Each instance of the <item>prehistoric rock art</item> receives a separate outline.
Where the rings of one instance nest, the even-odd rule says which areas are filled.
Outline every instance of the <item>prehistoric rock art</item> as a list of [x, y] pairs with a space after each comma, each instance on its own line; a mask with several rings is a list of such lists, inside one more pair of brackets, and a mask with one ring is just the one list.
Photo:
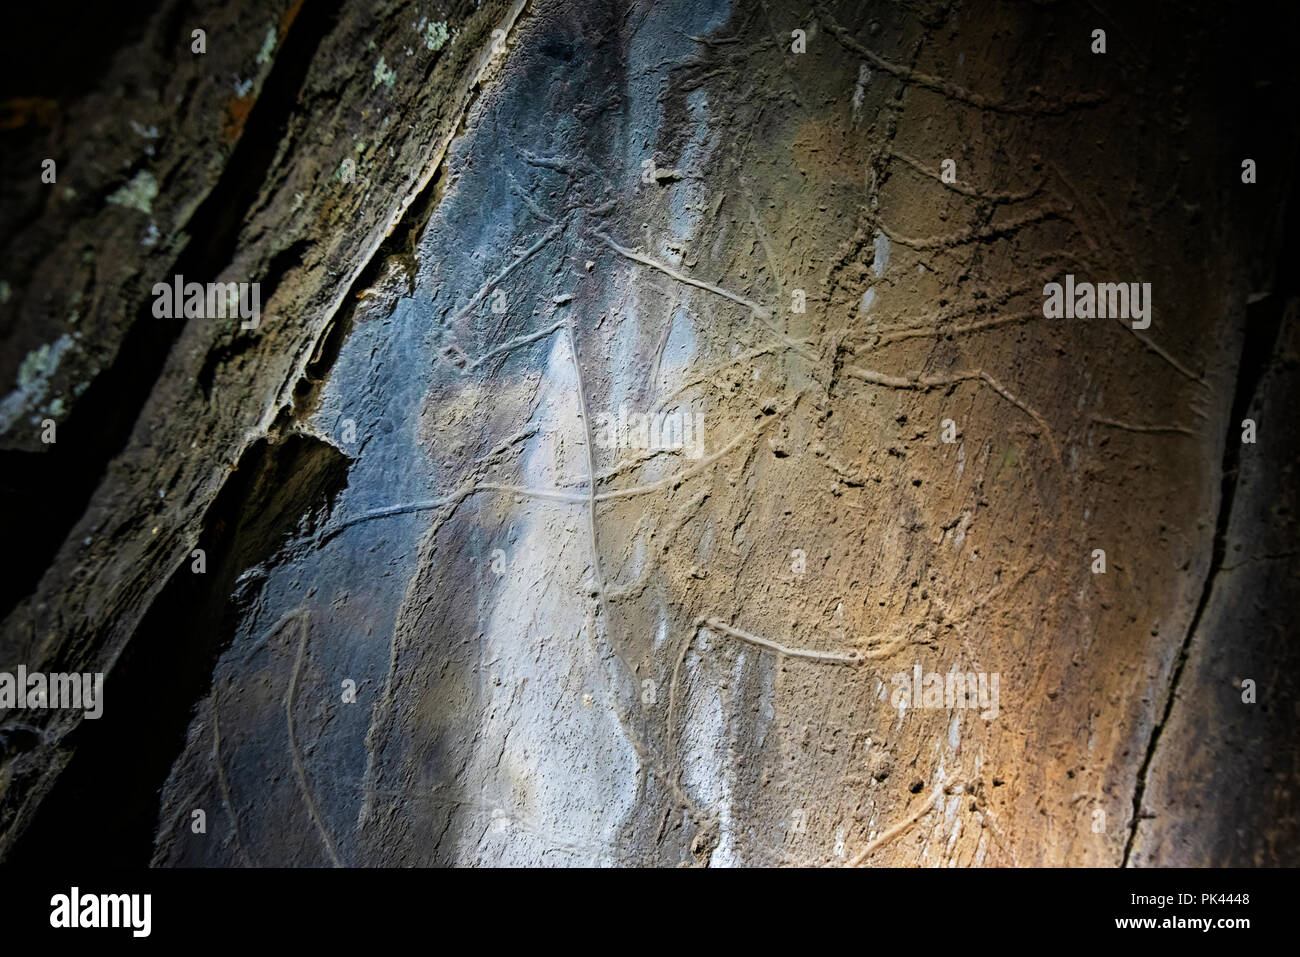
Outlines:
[[1296, 367], [1294, 22], [1266, 30], [1209, 4], [1149, 12], [1043, 3], [792, 4], [773, 0], [447, 0], [443, 3], [286, 2], [136, 10], [77, 82], [39, 74], [5, 103], [6, 173], [0, 320], [6, 535], [24, 559], [4, 584], [0, 669], [104, 675], [101, 719], [74, 708], [8, 709], [0, 717], [0, 859], [19, 864], [39, 849], [123, 864], [233, 866], [600, 865], [1117, 865], [1298, 863], [1297, 657], [1288, 626], [1297, 595]]

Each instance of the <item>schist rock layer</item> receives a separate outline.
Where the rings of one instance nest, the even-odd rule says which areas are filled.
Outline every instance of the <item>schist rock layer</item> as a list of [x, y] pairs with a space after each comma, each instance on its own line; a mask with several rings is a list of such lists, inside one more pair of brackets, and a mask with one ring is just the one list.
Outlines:
[[0, 670], [103, 677], [96, 721], [80, 706], [0, 711], [0, 859], [167, 866], [656, 865], [1294, 865], [1300, 862], [1297, 486], [1296, 63], [1300, 13], [1203, 2], [1135, 4], [734, 0], [301, 0], [133, 3], [80, 18], [56, 0], [18, 16], [4, 41], [0, 416], [5, 538], [16, 561], [0, 586]]

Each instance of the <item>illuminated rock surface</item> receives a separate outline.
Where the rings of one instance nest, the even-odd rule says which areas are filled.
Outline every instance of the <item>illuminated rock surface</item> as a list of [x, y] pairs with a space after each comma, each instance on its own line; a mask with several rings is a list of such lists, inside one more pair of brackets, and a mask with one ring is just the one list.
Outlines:
[[[63, 129], [30, 117], [15, 134], [37, 169], [49, 136], [70, 143], [55, 186], [27, 186], [5, 211], [12, 297], [3, 314], [9, 530], [33, 557], [6, 594], [4, 661], [108, 673], [105, 718], [4, 716], [0, 853], [14, 860], [61, 843], [109, 860], [166, 865], [879, 864], [941, 866], [1296, 863], [1296, 600], [1295, 231], [1287, 201], [1296, 143], [1290, 39], [1271, 45], [1226, 13], [1117, 14], [1104, 57], [1089, 52], [1095, 13], [1019, 3], [930, 7], [703, 2], [483, 4], [432, 13], [412, 5], [312, 4], [210, 24], [208, 54], [189, 54], [188, 31], [159, 13], [104, 71], [171, 79], [153, 95], [66, 91]], [[153, 320], [148, 290], [179, 272], [198, 281], [261, 281], [263, 323]], [[1069, 275], [1095, 283], [1151, 283], [1151, 321], [1043, 317], [1043, 285]], [[996, 676], [997, 700], [966, 709], [894, 692], [919, 671]], [[643, 448], [647, 421], [699, 424], [702, 446]], [[1259, 183], [1240, 182], [1244, 155], [1259, 160]], [[51, 447], [34, 424], [50, 416], [62, 430]], [[1246, 416], [1260, 423], [1257, 444], [1240, 443]], [[1256, 681], [1259, 702], [1242, 704], [1241, 679]]]

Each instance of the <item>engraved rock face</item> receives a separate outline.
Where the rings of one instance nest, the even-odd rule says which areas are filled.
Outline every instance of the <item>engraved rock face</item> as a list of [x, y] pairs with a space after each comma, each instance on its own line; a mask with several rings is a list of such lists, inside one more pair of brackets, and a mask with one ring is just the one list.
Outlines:
[[[125, 351], [104, 382], [143, 377], [113, 443], [79, 447], [76, 403], [51, 461], [31, 436], [5, 432], [19, 490], [33, 496], [50, 461], [89, 468], [31, 580], [9, 597], [4, 660], [106, 673], [104, 718], [87, 727], [62, 712], [0, 726], [0, 854], [16, 860], [81, 812], [103, 858], [163, 865], [1081, 865], [1293, 862], [1294, 763], [1280, 714], [1294, 713], [1295, 679], [1261, 595], [1295, 596], [1293, 481], [1276, 470], [1294, 459], [1295, 430], [1283, 417], [1297, 325], [1289, 289], [1247, 302], [1292, 244], [1281, 179], [1246, 184], [1189, 125], [1151, 121], [1152, 109], [1250, 132], [1206, 76], [1168, 93], [1156, 79], [1219, 55], [1199, 28], [1179, 43], [1097, 53], [1079, 12], [1024, 4], [943, 12], [718, 0], [458, 4], [438, 21], [346, 2], [249, 32], [242, 92], [203, 190], [158, 172], [147, 204], [110, 202], [113, 217], [154, 217], [160, 239], [134, 268], [124, 300], [85, 339], [16, 363], [18, 424], [89, 368], [85, 347]], [[149, 314], [150, 282], [261, 282], [257, 328], [187, 319], [162, 332]], [[142, 741], [113, 800], [76, 812], [79, 789], [111, 771], [120, 740]], [[1045, 286], [1068, 286], [1106, 291], [1107, 313], [1044, 309]], [[1206, 822], [1187, 806], [1195, 789], [1267, 832]], [[1272, 713], [1242, 712], [1240, 680], [1267, 685]], [[1233, 447], [1251, 410], [1273, 429], [1255, 445]], [[1273, 774], [1275, 789], [1245, 795], [1243, 777]], [[1133, 13], [1125, 37], [1149, 37], [1156, 25]], [[1255, 151], [1291, 149], [1294, 123]], [[38, 349], [25, 324], [4, 341]]]

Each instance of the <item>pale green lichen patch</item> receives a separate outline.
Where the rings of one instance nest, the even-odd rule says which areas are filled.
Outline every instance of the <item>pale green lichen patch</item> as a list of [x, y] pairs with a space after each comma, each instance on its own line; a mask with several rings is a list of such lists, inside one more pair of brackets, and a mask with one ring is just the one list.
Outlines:
[[151, 203], [158, 193], [158, 184], [153, 175], [143, 169], [127, 184], [117, 190], [106, 199], [110, 203], [138, 210], [148, 215], [152, 212]]
[[391, 88], [395, 82], [396, 76], [395, 71], [387, 67], [385, 62], [385, 58], [381, 56], [374, 68], [372, 88], [377, 86], [381, 83]]
[[431, 22], [426, 27], [424, 40], [427, 50], [435, 52], [440, 50], [446, 43], [450, 36], [446, 22]]
[[12, 290], [10, 284], [6, 281], [0, 279], [0, 304], [5, 304], [9, 302], [12, 295]]
[[271, 26], [268, 30], [256, 60], [257, 64], [262, 65], [271, 62], [272, 57], [277, 41], [277, 36], [275, 28]]
[[64, 343], [67, 337], [63, 336], [53, 344], [46, 344], [28, 353], [19, 367], [18, 380], [19, 389], [27, 390], [40, 379], [47, 377], [55, 371], [62, 352], [70, 342]]
[[44, 398], [48, 390], [48, 379], [55, 372], [64, 353], [74, 345], [74, 339], [65, 333], [52, 343], [46, 344], [28, 353], [19, 366], [17, 388], [0, 402], [0, 430], [7, 431], [26, 409], [36, 407]]

